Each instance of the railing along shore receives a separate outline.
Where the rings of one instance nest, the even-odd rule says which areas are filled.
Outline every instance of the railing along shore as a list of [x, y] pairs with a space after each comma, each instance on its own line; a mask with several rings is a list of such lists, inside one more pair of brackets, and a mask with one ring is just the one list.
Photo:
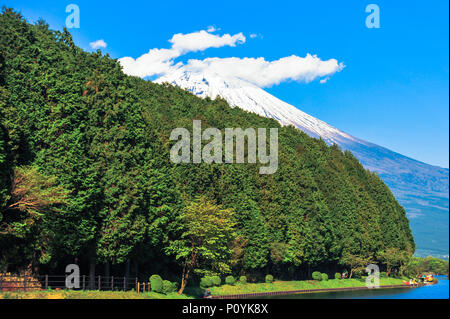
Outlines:
[[287, 291], [266, 292], [252, 293], [243, 294], [223, 295], [219, 295], [211, 296], [212, 299], [246, 299], [254, 297], [272, 296], [300, 294], [305, 293], [330, 292], [346, 291], [363, 290], [379, 289], [390, 288], [413, 288], [423, 286], [426, 284], [416, 284], [412, 285], [406, 284], [401, 285], [383, 285], [378, 288], [358, 287], [329, 288], [307, 289]]

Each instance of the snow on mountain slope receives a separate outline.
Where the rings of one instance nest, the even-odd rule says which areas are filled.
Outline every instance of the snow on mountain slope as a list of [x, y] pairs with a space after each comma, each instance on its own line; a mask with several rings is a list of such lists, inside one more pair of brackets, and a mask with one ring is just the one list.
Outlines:
[[156, 82], [160, 83], [167, 82], [176, 85], [189, 91], [196, 95], [204, 98], [208, 96], [213, 99], [217, 96], [224, 98], [233, 107], [237, 106], [247, 111], [255, 113], [262, 116], [275, 119], [283, 125], [287, 125], [291, 124], [301, 129], [310, 135], [317, 138], [321, 137], [328, 143], [338, 143], [344, 140], [355, 140], [353, 137], [333, 127], [322, 121], [315, 118], [284, 102], [251, 83], [239, 79], [233, 78], [225, 79], [214, 75], [203, 73], [193, 73], [179, 69], [172, 73], [160, 78]]
[[418, 248], [416, 252], [420, 255], [432, 254], [436, 256], [448, 256], [449, 216], [449, 170], [420, 162], [397, 153], [385, 148], [354, 137], [328, 124], [305, 113], [293, 106], [280, 100], [262, 89], [246, 81], [236, 78], [225, 78], [209, 73], [194, 73], [180, 68], [154, 81], [158, 83], [167, 82], [185, 89], [202, 98], [209, 97], [213, 99], [218, 96], [224, 98], [233, 107], [239, 107], [245, 110], [266, 117], [275, 119], [283, 125], [291, 124], [313, 137], [317, 138], [321, 137], [328, 144], [337, 143], [343, 150], [350, 150], [361, 162], [367, 169], [378, 172], [380, 176], [391, 189], [399, 201], [406, 209]]

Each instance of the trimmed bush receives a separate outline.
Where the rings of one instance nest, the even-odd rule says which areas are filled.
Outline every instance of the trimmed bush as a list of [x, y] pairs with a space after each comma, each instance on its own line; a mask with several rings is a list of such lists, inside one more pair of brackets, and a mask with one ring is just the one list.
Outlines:
[[163, 281], [160, 275], [153, 275], [150, 277], [151, 291], [159, 293], [163, 293]]
[[212, 287], [213, 285], [212, 278], [208, 276], [204, 276], [206, 277], [201, 278], [200, 282], [200, 286], [201, 288], [205, 288]]
[[321, 274], [322, 278], [323, 281], [327, 281], [329, 278], [327, 274], [325, 273], [323, 273]]
[[212, 284], [215, 286], [220, 286], [221, 284], [221, 278], [218, 276], [212, 276]]
[[266, 283], [273, 283], [274, 279], [272, 275], [268, 274], [269, 275], [266, 275], [265, 279]]
[[230, 275], [231, 276], [227, 276], [225, 280], [225, 283], [228, 285], [234, 285], [236, 281], [234, 277]]
[[312, 279], [319, 281], [323, 280], [322, 279], [321, 273], [318, 271], [314, 271], [312, 274]]
[[335, 279], [341, 279], [341, 274], [339, 273], [335, 273]]
[[167, 294], [175, 292], [177, 289], [177, 284], [175, 282], [171, 282], [167, 280], [163, 280], [163, 293]]
[[246, 284], [247, 282], [247, 277], [245, 276], [240, 276], [239, 281], [241, 284]]

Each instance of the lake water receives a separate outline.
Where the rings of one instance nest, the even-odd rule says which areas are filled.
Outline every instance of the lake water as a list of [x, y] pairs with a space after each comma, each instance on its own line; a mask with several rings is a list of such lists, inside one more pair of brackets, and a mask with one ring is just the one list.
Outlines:
[[353, 291], [331, 292], [304, 294], [300, 294], [285, 296], [280, 296], [270, 297], [270, 299], [276, 298], [283, 299], [449, 299], [449, 281], [447, 276], [438, 276], [439, 284], [413, 288], [399, 288], [379, 289], [361, 290]]

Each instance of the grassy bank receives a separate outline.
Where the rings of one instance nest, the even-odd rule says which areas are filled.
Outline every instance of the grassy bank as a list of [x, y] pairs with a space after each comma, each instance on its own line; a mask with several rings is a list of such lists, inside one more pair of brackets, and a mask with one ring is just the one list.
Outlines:
[[[212, 295], [229, 295], [268, 292], [314, 289], [339, 288], [354, 287], [365, 287], [366, 285], [365, 279], [331, 279], [326, 281], [316, 281], [312, 280], [304, 281], [276, 281], [270, 284], [266, 283], [253, 283], [230, 285], [226, 285], [210, 288]], [[380, 286], [395, 285], [399, 285], [404, 284], [403, 281], [408, 279], [386, 278], [380, 278]]]
[[179, 295], [175, 293], [167, 294], [168, 295], [151, 292], [141, 293], [137, 293], [133, 291], [129, 291], [125, 292], [121, 291], [84, 291], [62, 290], [47, 290], [43, 291], [12, 292], [0, 292], [0, 299], [187, 299], [192, 298], [185, 295]]
[[[132, 291], [122, 292], [124, 291], [84, 291], [62, 290], [31, 291], [23, 292], [0, 292], [0, 299], [181, 299], [202, 298], [203, 290], [198, 287], [188, 287], [183, 295], [179, 295], [175, 293], [165, 295], [153, 292], [139, 293]], [[335, 288], [358, 287], [366, 287], [365, 279], [331, 279], [326, 281], [316, 281], [312, 280], [304, 281], [276, 281], [270, 284], [264, 283], [253, 283], [230, 285], [225, 285], [210, 288], [212, 295], [230, 295], [254, 293], [284, 291]], [[405, 279], [389, 278], [380, 278], [380, 286], [395, 285], [401, 285]]]

